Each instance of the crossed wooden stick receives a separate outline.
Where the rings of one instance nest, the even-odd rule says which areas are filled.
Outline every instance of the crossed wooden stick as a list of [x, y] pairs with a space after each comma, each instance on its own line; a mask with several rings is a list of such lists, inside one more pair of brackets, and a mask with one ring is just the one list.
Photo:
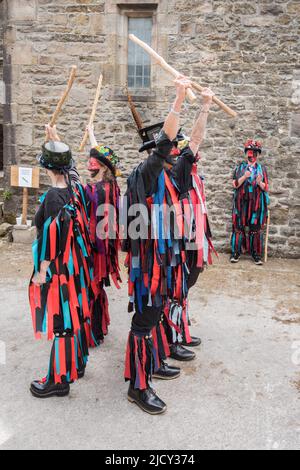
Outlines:
[[[178, 78], [180, 75], [180, 73], [166, 62], [164, 58], [163, 58], [156, 52], [147, 44], [132, 34], [129, 35], [130, 40], [131, 40], [144, 49], [154, 60], [157, 64], [161, 66], [164, 70], [175, 78]], [[215, 95], [212, 100], [224, 111], [231, 117], [237, 117], [237, 113], [229, 107], [218, 98]], [[191, 103], [195, 102], [197, 98], [190, 88], [187, 92], [187, 97]], [[192, 85], [193, 89], [201, 92], [203, 91], [203, 87], [192, 80]]]

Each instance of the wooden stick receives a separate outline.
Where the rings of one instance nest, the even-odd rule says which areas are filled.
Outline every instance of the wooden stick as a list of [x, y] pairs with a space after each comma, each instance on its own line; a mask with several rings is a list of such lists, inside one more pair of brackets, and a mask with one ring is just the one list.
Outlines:
[[22, 225], [27, 225], [28, 206], [28, 201], [29, 197], [28, 188], [23, 188], [23, 200], [22, 217]]
[[[136, 37], [136, 36], [132, 34], [128, 36], [132, 41], [141, 46], [145, 51], [149, 53], [160, 66], [170, 74], [176, 78], [181, 74], [172, 67], [148, 45]], [[237, 113], [229, 107], [218, 98], [214, 96], [213, 101], [222, 109], [229, 115], [232, 117], [237, 117]], [[192, 85], [195, 90], [202, 92], [204, 87], [192, 81]], [[196, 100], [196, 97], [192, 91], [188, 89], [188, 97], [190, 96], [190, 92], [192, 93], [192, 97], [189, 101], [193, 102]]]
[[[213, 98], [213, 102], [219, 106], [222, 110], [230, 116], [234, 118], [237, 117], [237, 113], [215, 96]], [[203, 90], [205, 88], [195, 82], [192, 82], [192, 87], [196, 90], [202, 92]]]
[[267, 228], [265, 244], [265, 263], [267, 263], [268, 259], [268, 244], [269, 240], [270, 226], [270, 220], [271, 214], [269, 209], [268, 213]]
[[[168, 64], [161, 56], [152, 49], [149, 45], [142, 41], [134, 35], [130, 33], [129, 37], [130, 39], [144, 49], [155, 61], [158, 64], [168, 73], [172, 75], [175, 79], [179, 77], [180, 73], [175, 69]], [[190, 102], [193, 103], [198, 99], [191, 89], [187, 89], [187, 97]]]
[[52, 127], [56, 124], [58, 117], [67, 98], [69, 94], [75, 80], [77, 71], [77, 66], [72, 66], [71, 72], [67, 86], [67, 87], [64, 93], [59, 101], [55, 111], [52, 117], [50, 122], [50, 126]]
[[[92, 126], [94, 121], [97, 109], [97, 107], [100, 97], [102, 86], [103, 80], [103, 76], [101, 73], [99, 80], [97, 88], [93, 106], [91, 114], [89, 121], [89, 126]], [[81, 144], [80, 147], [80, 151], [81, 153], [84, 149], [88, 139], [88, 131], [86, 130]]]

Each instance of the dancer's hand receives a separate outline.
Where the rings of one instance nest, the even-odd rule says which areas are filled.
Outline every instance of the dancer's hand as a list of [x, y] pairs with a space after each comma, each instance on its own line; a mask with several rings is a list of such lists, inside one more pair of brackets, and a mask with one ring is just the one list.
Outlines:
[[48, 140], [55, 141], [60, 141], [60, 139], [57, 132], [57, 128], [55, 124], [53, 127], [49, 124], [45, 126], [46, 132], [46, 134], [48, 138]]
[[245, 174], [245, 179], [247, 179], [251, 177], [251, 173], [248, 169]]
[[205, 108], [209, 108], [207, 110], [209, 109], [213, 102], [213, 98], [215, 95], [211, 89], [207, 87], [205, 88], [204, 88], [201, 94], [203, 99], [203, 106], [204, 104]]
[[262, 175], [259, 174], [257, 177], [256, 181], [259, 186], [262, 182]]
[[32, 281], [36, 286], [40, 286], [46, 283], [46, 272], [40, 272], [36, 273], [32, 280]]
[[176, 96], [176, 100], [182, 104], [185, 100], [187, 92], [187, 90], [192, 88], [192, 82], [188, 78], [183, 75], [180, 75], [174, 82], [176, 89], [177, 94]]

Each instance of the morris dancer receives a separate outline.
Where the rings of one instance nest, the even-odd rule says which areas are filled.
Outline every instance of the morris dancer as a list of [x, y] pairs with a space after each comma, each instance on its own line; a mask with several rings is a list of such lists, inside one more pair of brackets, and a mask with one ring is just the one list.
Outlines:
[[[269, 194], [268, 196], [269, 184], [267, 170], [265, 166], [258, 163], [258, 157], [262, 152], [262, 146], [260, 142], [252, 140], [248, 140], [245, 145], [245, 153], [247, 160], [238, 165], [234, 171], [233, 182], [234, 191], [233, 204], [233, 232], [231, 242], [232, 255], [231, 260], [232, 263], [238, 263], [243, 250], [249, 252], [253, 259], [256, 265], [262, 265], [263, 243], [263, 232], [268, 216]], [[248, 227], [248, 233], [245, 232]]]
[[88, 347], [86, 335], [86, 325], [90, 318], [90, 302], [93, 297], [91, 250], [88, 231], [88, 220], [84, 189], [76, 180], [76, 170], [73, 174], [74, 183], [72, 188], [70, 174], [72, 170], [73, 162], [70, 148], [59, 140], [55, 127], [46, 126], [48, 142], [43, 145], [42, 153], [38, 158], [39, 164], [46, 169], [53, 187], [41, 198], [41, 205], [36, 215], [35, 221], [38, 233], [38, 237], [33, 246], [34, 266], [34, 273], [30, 283], [29, 294], [35, 335], [38, 339], [43, 334], [47, 334], [49, 341], [54, 339], [47, 378], [32, 382], [30, 389], [32, 394], [38, 398], [46, 398], [54, 396], [62, 397], [68, 395], [70, 390], [70, 383], [84, 376], [88, 355]]
[[98, 145], [94, 133], [93, 126], [88, 126], [87, 128], [92, 148], [90, 152], [90, 156], [88, 169], [91, 175], [93, 182], [86, 187], [86, 193], [89, 204], [89, 211], [90, 219], [89, 230], [93, 248], [94, 275], [97, 289], [96, 297], [91, 306], [91, 333], [89, 337], [89, 346], [98, 346], [108, 332], [108, 327], [110, 323], [110, 318], [108, 308], [108, 299], [104, 288], [111, 285], [110, 278], [119, 290], [121, 280], [118, 255], [120, 249], [119, 218], [120, 191], [116, 177], [117, 173], [118, 157], [111, 148], [103, 145]]
[[165, 309], [165, 317], [164, 324], [170, 345], [170, 357], [179, 361], [189, 361], [195, 358], [196, 354], [183, 346], [195, 347], [201, 345], [201, 339], [191, 336], [189, 328], [190, 324], [188, 309], [188, 292], [196, 283], [200, 274], [208, 264], [212, 264], [212, 253], [213, 247], [211, 239], [212, 237], [208, 217], [204, 182], [204, 178], [198, 174], [198, 163], [201, 158], [199, 151], [200, 146], [203, 142], [205, 137], [208, 116], [214, 94], [209, 88], [205, 88], [202, 93], [203, 103], [200, 114], [194, 125], [190, 139], [186, 137], [179, 141], [180, 156], [174, 177], [180, 192], [180, 197], [185, 219], [185, 240], [188, 271], [186, 296], [181, 305], [170, 299]]
[[[158, 353], [158, 359], [162, 367], [156, 372], [155, 377], [164, 372], [164, 362], [169, 357], [181, 361], [190, 361], [196, 357], [195, 353], [185, 348], [184, 346], [195, 347], [201, 345], [201, 339], [191, 336], [189, 329], [190, 324], [188, 312], [188, 292], [196, 283], [205, 266], [212, 263], [211, 253], [213, 249], [207, 212], [205, 191], [203, 178], [199, 175], [197, 165], [200, 160], [199, 148], [205, 137], [207, 119], [213, 96], [211, 89], [204, 89], [202, 93], [203, 99], [203, 106], [199, 116], [194, 125], [190, 139], [180, 132], [177, 137], [177, 149], [178, 159], [171, 172], [172, 180], [180, 194], [180, 200], [184, 216], [185, 226], [183, 244], [186, 254], [186, 262], [187, 274], [184, 281], [183, 295], [179, 303], [177, 299], [169, 298], [158, 325], [152, 332], [155, 348]], [[141, 133], [142, 137], [148, 129], [142, 129]], [[145, 143], [143, 150], [149, 147], [150, 143]], [[165, 336], [169, 339], [166, 345]]]
[[[127, 201], [128, 199], [129, 215], [134, 206], [139, 214], [138, 234], [130, 233], [130, 227], [136, 223], [133, 214], [129, 220], [129, 233], [124, 248], [128, 253], [126, 264], [129, 270], [129, 282], [130, 310], [135, 312], [132, 323], [132, 327], [128, 340], [126, 358], [125, 379], [130, 381], [128, 396], [129, 401], [134, 402], [145, 411], [151, 414], [160, 414], [166, 411], [167, 406], [150, 386], [150, 380], [161, 365], [157, 361], [157, 353], [154, 349], [151, 333], [152, 329], [158, 324], [165, 303], [168, 297], [177, 297], [179, 302], [183, 295], [185, 272], [185, 255], [182, 243], [182, 237], [183, 219], [177, 191], [171, 179], [170, 171], [173, 165], [174, 141], [179, 129], [179, 118], [181, 109], [191, 82], [181, 76], [175, 82], [177, 90], [176, 99], [171, 111], [166, 120], [162, 130], [156, 138], [156, 148], [146, 161], [133, 172], [128, 181]], [[179, 376], [181, 369], [166, 366], [162, 375], [158, 373], [157, 378], [174, 378]], [[172, 206], [176, 213], [173, 219], [173, 224], [166, 223], [166, 210]]]

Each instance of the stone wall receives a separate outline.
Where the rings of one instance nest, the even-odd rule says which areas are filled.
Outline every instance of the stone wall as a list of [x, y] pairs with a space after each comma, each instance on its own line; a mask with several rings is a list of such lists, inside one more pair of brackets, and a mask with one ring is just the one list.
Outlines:
[[[239, 117], [233, 121], [215, 107], [210, 117], [207, 138], [202, 150], [212, 224], [218, 249], [226, 249], [229, 243], [232, 189], [231, 177], [234, 166], [242, 159], [242, 145], [246, 139], [254, 137], [262, 140], [264, 144], [263, 160], [269, 168], [272, 204], [271, 250], [274, 255], [297, 257], [300, 253], [300, 146], [300, 118], [299, 1], [263, 0], [247, 3], [241, 1], [153, 0], [144, 2], [105, 0], [5, 0], [7, 18], [5, 36], [5, 58], [4, 75], [7, 86], [7, 103], [5, 113], [5, 143], [6, 169], [12, 163], [32, 164], [43, 139], [43, 124], [47, 122], [63, 89], [71, 64], [79, 66], [78, 79], [59, 123], [59, 130], [66, 141], [70, 142], [76, 152], [89, 114], [100, 70], [104, 72], [105, 86], [97, 117], [96, 132], [99, 138], [114, 148], [122, 156], [123, 182], [139, 158], [136, 149], [139, 143], [124, 97], [124, 68], [126, 64], [126, 41], [122, 21], [126, 8], [136, 4], [151, 7], [156, 4], [154, 44], [173, 66], [200, 81], [211, 86], [216, 93], [238, 111]], [[137, 104], [145, 123], [163, 119], [168, 110], [173, 94], [170, 80], [157, 67], [153, 67], [153, 90], [145, 96], [136, 96]], [[190, 129], [198, 108], [187, 105], [183, 121], [187, 133]], [[15, 191], [9, 209], [20, 211], [19, 191]], [[36, 195], [32, 194], [32, 208], [36, 206]]]
[[[0, 0], [0, 172], [2, 171], [3, 159], [3, 127], [2, 129], [3, 122], [3, 118], [4, 106], [3, 108], [4, 100], [4, 96], [3, 73], [3, 37], [4, 15], [4, 4], [2, 0]], [[0, 187], [1, 183], [2, 173], [0, 173]], [[0, 196], [1, 194], [1, 187], [0, 189]]]

